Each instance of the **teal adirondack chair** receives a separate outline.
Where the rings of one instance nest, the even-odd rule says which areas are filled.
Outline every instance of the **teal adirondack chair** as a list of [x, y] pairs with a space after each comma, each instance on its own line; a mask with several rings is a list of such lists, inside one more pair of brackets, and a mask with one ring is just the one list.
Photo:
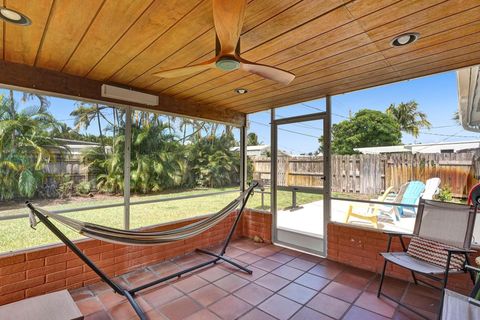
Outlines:
[[[418, 204], [420, 198], [425, 189], [425, 184], [420, 181], [410, 181], [407, 185], [401, 197], [397, 197], [393, 202], [396, 202], [404, 204], [410, 204], [414, 205]], [[401, 217], [409, 216], [413, 216], [416, 212], [415, 208], [412, 207], [383, 205], [378, 207], [381, 216], [386, 216], [395, 223], [399, 221]]]
[[[404, 204], [410, 204], [414, 205], [418, 204], [419, 200], [425, 189], [425, 184], [420, 181], [411, 181], [408, 185], [402, 198], [401, 203]], [[398, 206], [398, 213], [401, 217], [408, 216], [412, 215], [408, 213], [415, 213], [414, 207], [410, 207]]]

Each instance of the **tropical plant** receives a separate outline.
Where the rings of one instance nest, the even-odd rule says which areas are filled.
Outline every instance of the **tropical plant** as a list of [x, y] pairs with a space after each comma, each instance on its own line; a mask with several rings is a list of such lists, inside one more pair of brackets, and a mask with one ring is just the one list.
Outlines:
[[354, 148], [396, 145], [401, 144], [401, 136], [400, 127], [396, 120], [388, 114], [374, 110], [364, 109], [359, 111], [350, 119], [342, 121], [332, 126], [332, 143], [331, 145], [333, 154], [352, 154], [357, 153]]
[[461, 125], [461, 123], [459, 111], [456, 111], [453, 113], [452, 120], [454, 120], [456, 124]]
[[74, 187], [74, 182], [69, 175], [62, 175], [60, 178], [60, 182], [57, 189], [57, 193], [59, 198], [64, 199], [71, 197]]
[[49, 133], [54, 128], [58, 126], [57, 122], [48, 111], [48, 105], [46, 98], [39, 98], [40, 103], [20, 110], [14, 98], [12, 90], [8, 99], [0, 95], [0, 200], [12, 199], [16, 197], [33, 197], [42, 184], [44, 175], [43, 166], [49, 162], [53, 156], [52, 149], [62, 149]]
[[[130, 183], [131, 192], [143, 194], [181, 187], [221, 187], [238, 183], [239, 154], [230, 149], [236, 145], [232, 127], [209, 123], [202, 121], [162, 116], [136, 109], [132, 114], [131, 140]], [[119, 193], [124, 192], [124, 153], [125, 137], [123, 132], [117, 129], [117, 136], [113, 138], [113, 144], [111, 148], [102, 146], [89, 148], [82, 153], [82, 161], [97, 178], [97, 189], [102, 192]], [[77, 128], [87, 128], [93, 123], [98, 122], [97, 109], [86, 109], [84, 105], [78, 105], [77, 110], [73, 112], [77, 119], [76, 124]]]
[[90, 193], [91, 191], [91, 185], [89, 181], [83, 181], [79, 183], [75, 186], [75, 189], [76, 193], [83, 195], [86, 195]]
[[144, 193], [161, 191], [167, 188], [173, 188], [181, 185], [183, 176], [186, 170], [186, 163], [182, 156], [176, 136], [170, 133], [172, 129], [170, 125], [161, 121], [154, 114], [149, 118], [145, 118], [142, 124], [132, 124], [132, 131], [131, 186], [133, 192]]
[[82, 161], [89, 167], [89, 171], [94, 173], [96, 175], [97, 185], [97, 190], [110, 193], [123, 193], [124, 189], [124, 153], [125, 135], [118, 135], [114, 141], [113, 146], [114, 153], [106, 154], [103, 146], [88, 149], [83, 154]]
[[425, 113], [418, 111], [418, 103], [413, 100], [405, 103], [402, 102], [397, 105], [392, 104], [387, 108], [386, 112], [395, 118], [395, 120], [399, 123], [401, 131], [411, 134], [413, 137], [417, 138], [422, 128], [431, 128], [431, 123], [427, 120], [427, 116]]
[[261, 144], [259, 141], [257, 133], [251, 132], [247, 134], [247, 145], [250, 146], [257, 146]]
[[[115, 128], [117, 128], [117, 124], [111, 122], [109, 118], [105, 116], [103, 112], [107, 109], [115, 109], [112, 107], [95, 103], [77, 102], [77, 107], [70, 115], [74, 117], [74, 121], [75, 129], [77, 132], [82, 129], [87, 129], [94, 120], [97, 124], [99, 135], [99, 141], [103, 147], [106, 143], [104, 135], [104, 131], [102, 127], [102, 119], [111, 127], [113, 128], [114, 138], [116, 133]], [[118, 114], [114, 110], [114, 122], [118, 121]]]
[[231, 185], [238, 182], [239, 167], [240, 161], [239, 153], [230, 149], [236, 145], [232, 132], [225, 133], [220, 136], [210, 135], [197, 140], [196, 143], [191, 145], [189, 161], [194, 180], [199, 186], [206, 187], [222, 187]]

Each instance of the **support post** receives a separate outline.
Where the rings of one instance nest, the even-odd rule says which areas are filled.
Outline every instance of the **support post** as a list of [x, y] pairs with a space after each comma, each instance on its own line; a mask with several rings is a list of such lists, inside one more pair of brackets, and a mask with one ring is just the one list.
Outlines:
[[247, 160], [247, 126], [245, 125], [241, 127], [240, 128], [240, 191], [243, 192], [246, 190], [247, 178], [248, 171]]
[[130, 173], [131, 151], [131, 136], [132, 114], [132, 107], [127, 107], [125, 111], [125, 137], [124, 160], [124, 229], [129, 230], [130, 228]]
[[277, 208], [276, 204], [277, 196], [276, 192], [277, 188], [277, 142], [277, 126], [275, 123], [275, 109], [271, 108], [271, 119], [270, 123], [271, 133], [271, 143], [270, 158], [271, 162], [270, 169], [270, 205], [270, 209], [272, 216], [272, 239], [274, 243], [278, 240], [276, 231], [277, 221]]
[[327, 95], [326, 98], [326, 116], [324, 119], [324, 126], [323, 131], [324, 131], [322, 151], [323, 151], [324, 171], [323, 187], [324, 193], [323, 209], [324, 213], [324, 253], [326, 257], [328, 253], [328, 234], [327, 230], [328, 228], [328, 224], [331, 219], [331, 146], [330, 148], [331, 142], [331, 96]]

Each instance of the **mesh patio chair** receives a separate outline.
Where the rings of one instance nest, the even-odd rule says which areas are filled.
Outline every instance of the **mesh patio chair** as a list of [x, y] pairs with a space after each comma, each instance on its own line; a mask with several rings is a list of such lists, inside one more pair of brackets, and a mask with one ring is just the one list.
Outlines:
[[[480, 290], [480, 282], [478, 279], [476, 284], [472, 290], [469, 296], [467, 296], [445, 289], [444, 300], [441, 317], [442, 320], [455, 320], [459, 319], [468, 320], [473, 320], [480, 319], [480, 300], [479, 302], [478, 297]], [[466, 267], [470, 270], [474, 271], [478, 274], [480, 273], [480, 269], [467, 265]]]
[[[409, 270], [413, 278], [415, 284], [421, 283], [442, 291], [440, 307], [441, 311], [443, 300], [443, 291], [447, 285], [449, 273], [467, 273], [466, 264], [470, 264], [468, 254], [472, 252], [471, 247], [473, 228], [474, 228], [477, 206], [473, 207], [469, 206], [422, 199], [419, 204], [414, 230], [409, 245], [407, 249], [403, 238], [406, 234], [387, 232], [389, 238], [386, 252], [381, 254], [384, 259], [384, 264], [377, 296], [383, 295], [424, 318], [425, 316], [382, 292], [382, 287], [388, 262]], [[390, 252], [393, 237], [399, 237], [403, 250], [402, 252]], [[417, 278], [417, 274], [440, 283], [439, 287]], [[474, 274], [470, 272], [471, 278], [474, 282]]]

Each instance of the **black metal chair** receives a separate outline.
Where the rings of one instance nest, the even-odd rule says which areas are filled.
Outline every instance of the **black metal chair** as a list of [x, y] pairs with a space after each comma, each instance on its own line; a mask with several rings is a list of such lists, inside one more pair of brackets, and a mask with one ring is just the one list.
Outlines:
[[[391, 263], [409, 270], [416, 284], [421, 283], [441, 291], [441, 302], [439, 308], [439, 316], [441, 314], [444, 292], [447, 285], [449, 274], [467, 272], [466, 264], [470, 264], [468, 254], [474, 251], [470, 250], [477, 209], [477, 205], [470, 206], [421, 199], [419, 205], [413, 234], [405, 234], [388, 232], [388, 241], [387, 252], [381, 254], [385, 260], [377, 296], [384, 296], [424, 318], [425, 316], [382, 292], [382, 287], [384, 280], [387, 264]], [[393, 237], [399, 237], [403, 250], [402, 252], [390, 252]], [[418, 274], [441, 284], [439, 286], [433, 285], [417, 277]], [[403, 236], [410, 236], [411, 240], [407, 249], [404, 242]], [[473, 272], [469, 273], [474, 282]]]

